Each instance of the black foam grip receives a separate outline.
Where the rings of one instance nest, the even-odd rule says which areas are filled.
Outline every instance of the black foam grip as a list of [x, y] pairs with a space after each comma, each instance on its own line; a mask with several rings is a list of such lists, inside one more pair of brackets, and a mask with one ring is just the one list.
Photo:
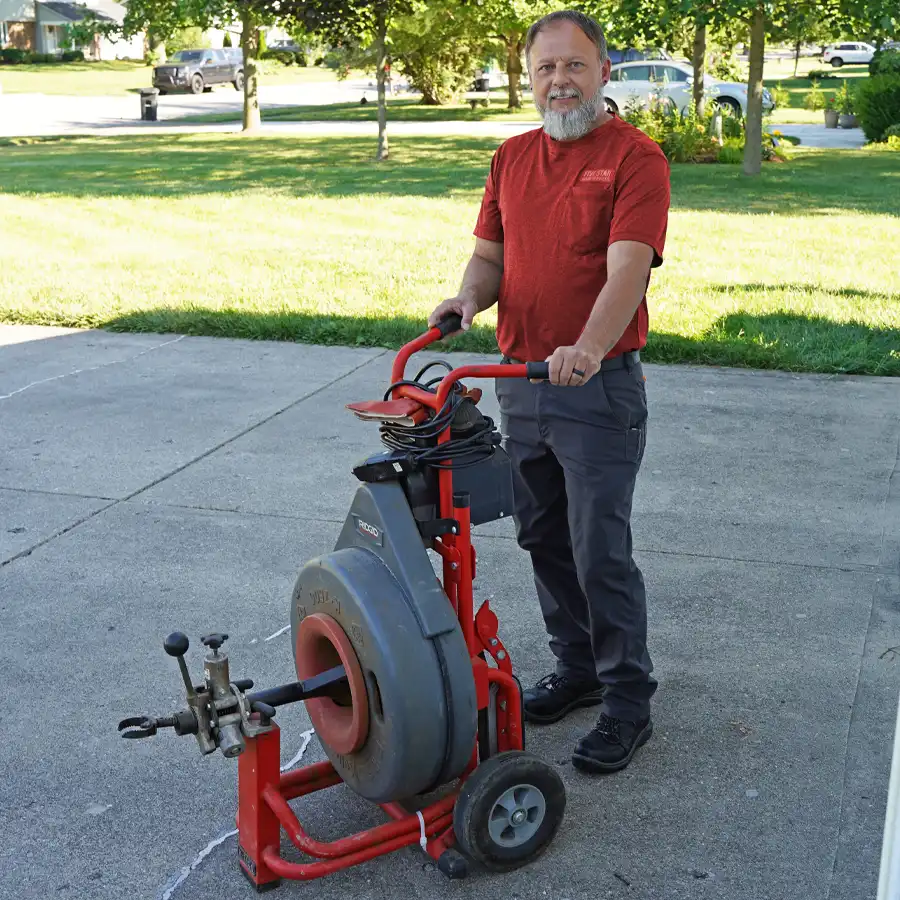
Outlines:
[[534, 380], [549, 380], [550, 372], [549, 362], [544, 361], [542, 362], [530, 362], [526, 363], [526, 373], [528, 378]]
[[439, 322], [436, 326], [442, 337], [446, 336], [460, 330], [462, 325], [462, 317], [457, 314], [452, 314]]

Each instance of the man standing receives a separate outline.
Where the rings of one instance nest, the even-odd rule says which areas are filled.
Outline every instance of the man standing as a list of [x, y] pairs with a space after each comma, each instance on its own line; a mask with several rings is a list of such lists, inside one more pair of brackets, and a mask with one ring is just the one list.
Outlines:
[[639, 351], [645, 345], [648, 323], [646, 292], [652, 267], [661, 265], [670, 197], [668, 163], [658, 146], [643, 133], [607, 112], [602, 93], [611, 73], [603, 33], [595, 21], [579, 13], [562, 10], [535, 22], [527, 35], [525, 54], [543, 127], [504, 141], [493, 157], [475, 230], [476, 245], [457, 296], [438, 305], [429, 320], [430, 325], [455, 312], [468, 329], [475, 315], [498, 303], [498, 342], [506, 362], [550, 360], [550, 382], [496, 380], [504, 436], [514, 472], [515, 517], [519, 546], [531, 555], [536, 588], [557, 668], [524, 694], [526, 720], [535, 723], [553, 723], [578, 707], [601, 705], [598, 725], [575, 745], [573, 764], [584, 771], [605, 772], [622, 769], [651, 735], [650, 701], [656, 687], [648, 652], [645, 592], [642, 575], [632, 559], [631, 511], [633, 491], [645, 448], [647, 405]]

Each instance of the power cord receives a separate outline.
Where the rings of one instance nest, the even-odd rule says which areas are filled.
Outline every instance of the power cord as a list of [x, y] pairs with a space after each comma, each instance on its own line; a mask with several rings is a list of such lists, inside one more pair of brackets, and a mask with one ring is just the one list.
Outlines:
[[[472, 400], [464, 396], [462, 383], [456, 382], [441, 409], [423, 423], [407, 427], [385, 422], [380, 427], [381, 440], [389, 449], [404, 452], [417, 467], [461, 469], [476, 465], [491, 457], [500, 442], [500, 436], [495, 431], [493, 420], [479, 411]], [[396, 388], [403, 385], [412, 386], [436, 394], [436, 387], [444, 378], [439, 376], [423, 382], [422, 378], [430, 368], [441, 366], [452, 372], [452, 367], [443, 360], [426, 364], [412, 380], [401, 380], [390, 386], [385, 394], [385, 400], [389, 399]], [[452, 435], [448, 441], [438, 444], [438, 438], [449, 427]], [[453, 437], [454, 423], [458, 432], [465, 429], [465, 436]]]

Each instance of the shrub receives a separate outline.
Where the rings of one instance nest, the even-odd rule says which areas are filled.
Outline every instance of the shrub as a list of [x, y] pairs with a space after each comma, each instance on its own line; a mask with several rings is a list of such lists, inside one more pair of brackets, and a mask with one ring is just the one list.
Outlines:
[[770, 92], [774, 101], [779, 108], [788, 107], [790, 104], [790, 94], [780, 81], [770, 90]]
[[223, 48], [232, 48], [233, 46], [232, 40], [230, 32], [226, 31], [223, 38]]
[[86, 58], [82, 50], [69, 50], [62, 53], [61, 58], [62, 62], [84, 62]]
[[712, 162], [716, 160], [720, 147], [712, 133], [711, 123], [714, 110], [711, 103], [703, 117], [698, 117], [692, 109], [683, 117], [670, 102], [655, 96], [646, 108], [640, 104], [629, 101], [621, 115], [626, 121], [643, 131], [657, 143], [671, 162]]
[[739, 165], [743, 162], [744, 150], [744, 142], [733, 139], [729, 139], [719, 150], [717, 156], [717, 162], [723, 164]]
[[822, 110], [826, 108], [826, 100], [820, 88], [817, 80], [811, 80], [811, 88], [807, 93], [804, 99], [804, 105], [806, 109], [814, 111], [818, 110]]
[[900, 135], [891, 135], [887, 140], [886, 144], [889, 149], [897, 151], [900, 151]]
[[743, 83], [745, 80], [743, 73], [736, 59], [731, 55], [723, 55], [714, 55], [711, 61], [709, 70], [709, 74], [724, 81]]
[[889, 127], [900, 122], [900, 75], [878, 75], [864, 80], [856, 90], [855, 101], [856, 116], [868, 141], [883, 141]]
[[180, 50], [205, 49], [210, 48], [210, 43], [203, 30], [198, 27], [190, 27], [176, 30], [170, 38], [166, 42], [166, 51], [169, 56]]
[[835, 79], [838, 77], [835, 73], [825, 70], [814, 69], [810, 71], [807, 76], [810, 81], [816, 81], [826, 79]]
[[854, 110], [854, 105], [852, 96], [846, 79], [844, 79], [840, 88], [837, 92], [834, 99], [835, 105], [840, 114], [853, 114]]
[[900, 52], [892, 50], [877, 50], [869, 64], [869, 72], [870, 76], [895, 74], [900, 76]]
[[900, 122], [887, 128], [885, 132], [885, 139], [889, 140], [893, 137], [900, 139]]
[[13, 48], [0, 49], [0, 63], [5, 64], [20, 64], [26, 62], [28, 54], [27, 51]]

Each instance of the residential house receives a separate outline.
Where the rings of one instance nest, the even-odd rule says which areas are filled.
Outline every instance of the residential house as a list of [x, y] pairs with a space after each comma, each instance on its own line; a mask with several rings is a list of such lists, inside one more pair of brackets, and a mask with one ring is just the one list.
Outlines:
[[[113, 0], [86, 0], [77, 3], [70, 0], [0, 0], [0, 49], [10, 47], [45, 54], [56, 54], [62, 52], [68, 26], [80, 21], [89, 13], [98, 20], [122, 23], [126, 8]], [[89, 45], [80, 47], [88, 58], [97, 60], [118, 59], [142, 59], [144, 55], [144, 37], [140, 34], [129, 40], [116, 40], [97, 34]]]

